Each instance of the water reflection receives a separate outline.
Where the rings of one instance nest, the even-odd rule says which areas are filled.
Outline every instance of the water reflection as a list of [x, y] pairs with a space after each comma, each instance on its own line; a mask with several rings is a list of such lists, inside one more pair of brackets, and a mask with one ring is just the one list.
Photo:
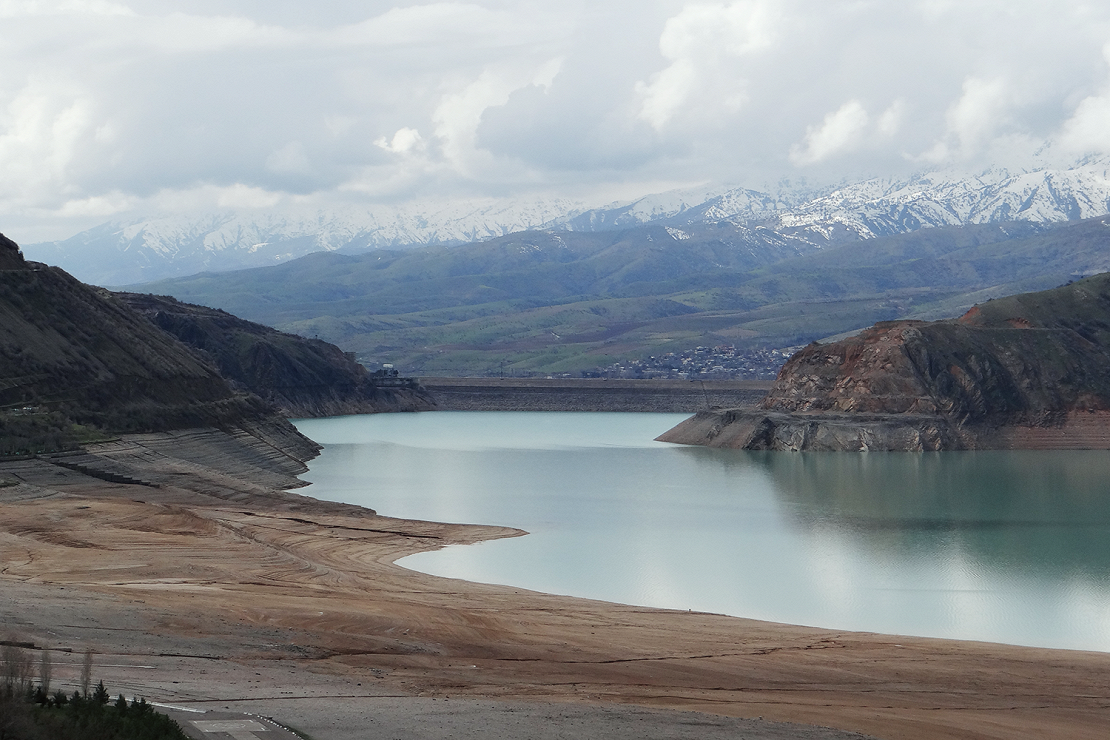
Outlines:
[[646, 414], [434, 414], [317, 419], [298, 426], [327, 447], [306, 476], [309, 495], [367, 505], [389, 515], [521, 527], [529, 536], [408, 557], [402, 564], [435, 574], [638, 604], [700, 610], [836, 628], [1110, 650], [1110, 454], [1097, 452], [876, 454], [752, 453], [669, 446], [649, 441], [681, 417]]
[[848, 455], [821, 453], [790, 455], [759, 453], [752, 456], [769, 474], [789, 523], [808, 530], [831, 527], [852, 538], [856, 545], [874, 549], [877, 557], [921, 557], [940, 551], [959, 549], [985, 568], [1012, 569], [1025, 576], [1062, 578], [1080, 576], [1106, 582], [1110, 573], [1110, 454], [1098, 451], [1039, 452], [994, 451], [911, 454], [892, 453]]

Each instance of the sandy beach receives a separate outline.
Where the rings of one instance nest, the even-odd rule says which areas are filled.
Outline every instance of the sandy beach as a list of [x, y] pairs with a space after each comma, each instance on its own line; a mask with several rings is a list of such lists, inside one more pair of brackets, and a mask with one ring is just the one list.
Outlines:
[[[446, 545], [522, 534], [517, 530], [385, 518], [358, 507], [320, 502], [278, 488], [295, 483], [293, 463], [279, 474], [259, 460], [208, 467], [199, 451], [214, 449], [214, 438], [150, 435], [103, 446], [66, 467], [45, 459], [0, 463], [0, 612], [7, 638], [55, 650], [55, 683], [72, 685], [84, 649], [95, 651], [97, 672], [110, 689], [174, 704], [256, 712], [302, 730], [316, 739], [365, 737], [375, 721], [382, 737], [558, 737], [562, 736], [645, 737], [847, 738], [856, 733], [879, 738], [1102, 738], [1110, 721], [1110, 655], [833, 631], [697, 613], [641, 608], [425, 576], [393, 564], [401, 556]], [[132, 484], [94, 478], [96, 465], [129, 474]]]

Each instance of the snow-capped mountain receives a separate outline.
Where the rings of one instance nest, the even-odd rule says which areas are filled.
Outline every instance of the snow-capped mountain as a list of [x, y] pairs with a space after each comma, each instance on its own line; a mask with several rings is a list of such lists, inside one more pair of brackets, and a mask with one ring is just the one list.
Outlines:
[[1069, 169], [1013, 173], [999, 168], [971, 176], [944, 172], [926, 174], [903, 181], [875, 179], [844, 187], [794, 207], [778, 216], [776, 227], [785, 230], [822, 230], [836, 223], [845, 226], [861, 238], [871, 238], [916, 230], [920, 228], [1015, 221], [1047, 223], [1082, 219], [1105, 215], [1110, 211], [1110, 161], [1087, 162]]
[[209, 270], [218, 271], [270, 265], [319, 251], [364, 251], [377, 248], [411, 247], [432, 244], [462, 244], [538, 227], [583, 211], [582, 203], [566, 199], [530, 200], [487, 199], [398, 206], [351, 207], [340, 209], [291, 210], [260, 212], [250, 211], [164, 216], [106, 223], [63, 241], [23, 245], [28, 258], [62, 266], [84, 281], [105, 285], [126, 285]]
[[676, 190], [598, 207], [566, 199], [488, 199], [306, 211], [228, 212], [190, 216], [167, 216], [104, 224], [64, 241], [24, 246], [28, 257], [61, 266], [85, 281], [107, 285], [125, 285], [208, 270], [218, 271], [273, 264], [321, 250], [360, 251], [437, 244], [462, 244], [535, 228], [569, 231], [601, 231], [637, 227], [656, 222], [678, 228], [694, 224], [727, 222], [810, 242], [816, 249], [834, 243], [903, 233], [923, 228], [1008, 221], [1059, 222], [1105, 215], [1110, 211], [1110, 159], [1083, 161], [1070, 168], [1017, 172], [995, 169], [971, 175], [949, 171], [929, 173], [906, 179], [874, 179], [822, 191], [785, 187], [772, 194], [748, 189], [701, 188]]

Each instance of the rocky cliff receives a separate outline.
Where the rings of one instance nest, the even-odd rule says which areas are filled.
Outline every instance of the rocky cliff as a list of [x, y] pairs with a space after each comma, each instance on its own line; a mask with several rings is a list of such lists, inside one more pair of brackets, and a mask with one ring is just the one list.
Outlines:
[[924, 450], [1034, 447], [1110, 449], [1110, 274], [1102, 274], [1052, 290], [1009, 297], [975, 307], [960, 319], [935, 322], [883, 322], [849, 339], [827, 345], [813, 344], [791, 357], [757, 412], [734, 410], [704, 412], [660, 437], [664, 441], [750, 449], [815, 450]]
[[4, 267], [0, 272], [0, 454], [66, 448], [84, 439], [124, 432], [155, 431], [193, 427], [233, 427], [245, 422], [257, 424], [275, 417], [272, 408], [257, 396], [233, 389], [212, 366], [199, 359], [186, 346], [112, 298], [108, 292], [81, 283], [59, 269], [24, 261], [9, 240], [0, 245]]
[[113, 298], [146, 317], [157, 326], [188, 345], [205, 360], [217, 367], [222, 375], [236, 386], [255, 393], [288, 417], [313, 417], [393, 411], [431, 410], [436, 404], [427, 392], [414, 384], [410, 387], [381, 387], [363, 366], [332, 344], [281, 332], [263, 325], [243, 320], [223, 311], [180, 302], [170, 297], [128, 293], [114, 293]]
[[221, 311], [183, 304], [169, 298], [114, 293], [82, 283], [58, 268], [26, 261], [15, 243], [0, 235], [0, 456], [65, 450], [123, 433], [162, 432], [192, 428], [216, 428], [265, 440], [283, 439], [282, 449], [301, 463], [315, 454], [319, 446], [300, 436], [284, 417], [427, 409], [435, 406], [429, 395], [417, 387], [380, 387], [365, 369], [333, 345], [288, 334], [242, 320]]
[[25, 262], [17, 244], [0, 233], [0, 270], [22, 270], [25, 266]]

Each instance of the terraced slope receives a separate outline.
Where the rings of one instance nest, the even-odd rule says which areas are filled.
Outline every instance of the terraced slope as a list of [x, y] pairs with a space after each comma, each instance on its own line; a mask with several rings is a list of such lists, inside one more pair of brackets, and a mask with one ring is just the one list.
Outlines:
[[273, 416], [273, 409], [255, 395], [233, 390], [215, 368], [201, 360], [172, 336], [161, 330], [104, 291], [79, 282], [60, 269], [24, 261], [15, 244], [6, 238], [0, 249], [0, 317], [0, 454], [70, 447], [82, 440], [113, 433], [209, 426], [228, 427], [246, 421], [258, 422]]
[[214, 310], [184, 305], [170, 299], [117, 294], [79, 282], [60, 269], [25, 261], [15, 243], [0, 236], [0, 456], [65, 450], [125, 433], [215, 428], [235, 434], [245, 429], [252, 437], [279, 439], [303, 461], [319, 448], [296, 432], [283, 415], [309, 416], [429, 408], [433, 402], [418, 389], [376, 387], [366, 371], [335, 346], [286, 334]]

